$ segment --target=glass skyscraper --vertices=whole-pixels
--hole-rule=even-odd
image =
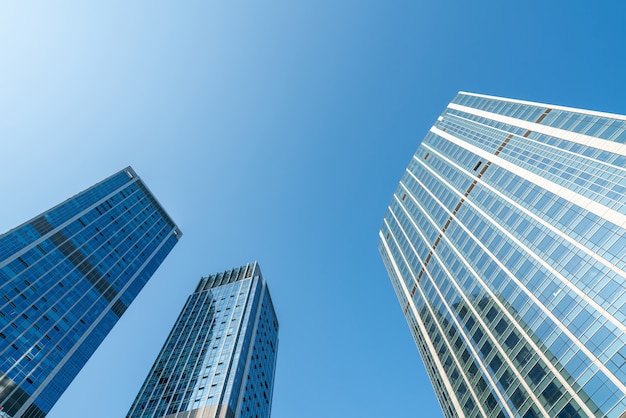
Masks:
[[[202,278],[194,291],[190,296],[128,413],[127,418],[266,418],[270,417],[278,340],[278,324],[269,291],[256,262],[245,266]]]
[[[404,174],[388,208],[381,228],[379,249],[442,408],[446,417],[599,417],[622,418],[626,416],[626,116],[617,115],[460,92],[446,108],[422,142]]]
[[[1,414],[14,418],[41,418],[45,416],[181,237],[179,230],[130,166],[12,230],[0,236],[0,404]]]

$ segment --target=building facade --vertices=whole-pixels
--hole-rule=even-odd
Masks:
[[[12,230],[0,236],[0,406],[3,416],[14,418],[40,418],[45,416],[181,237],[181,232],[133,170],[128,167]]]
[[[278,341],[278,324],[269,291],[256,262],[245,266],[202,278],[194,291],[189,297],[172,330],[128,413],[126,418],[265,418],[270,417]]]
[[[446,417],[599,417],[622,418],[626,416],[626,144],[626,117],[617,115],[459,92],[421,143],[404,174],[388,208],[380,233],[379,249],[410,328]]]

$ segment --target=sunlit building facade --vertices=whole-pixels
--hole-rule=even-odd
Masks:
[[[20,418],[41,418],[45,416],[181,237],[180,231],[130,166],[12,230],[0,236],[0,410],[3,417]]]
[[[623,116],[460,92],[436,121],[411,160],[390,203],[381,228],[379,250],[446,417],[599,417],[622,418],[626,416],[626,144],[626,120]]]
[[[268,288],[257,262],[245,266],[202,278],[194,291],[189,297],[172,330],[128,413],[127,418],[192,418],[270,418],[278,341],[278,324]]]

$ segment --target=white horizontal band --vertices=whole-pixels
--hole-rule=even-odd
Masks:
[[[461,105],[450,103],[447,108],[456,110],[499,122],[558,138],[617,154],[626,156],[626,144],[610,141],[587,135],[536,123],[522,120]]]

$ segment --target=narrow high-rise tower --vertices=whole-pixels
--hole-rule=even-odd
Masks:
[[[131,167],[121,171],[14,229],[0,236],[0,411],[11,418],[41,418],[45,416],[181,237],[181,233]]]
[[[128,413],[127,418],[235,418],[266,418],[270,417],[278,339],[278,324],[269,291],[256,262],[245,266],[203,278],[190,296]]]
[[[624,418],[626,411],[626,117],[610,114],[460,92],[436,121],[411,160],[387,210],[380,233],[380,252],[446,417],[595,417]]]

